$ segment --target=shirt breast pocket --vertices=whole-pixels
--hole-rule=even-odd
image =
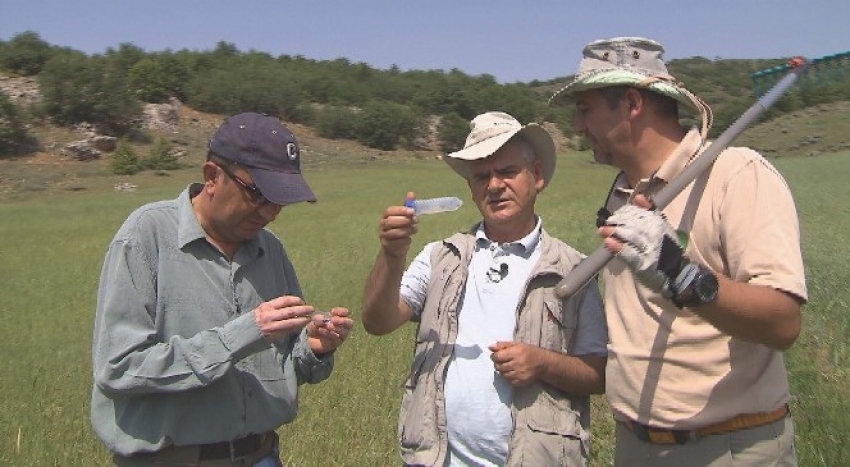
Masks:
[[[277,381],[285,379],[284,360],[288,357],[280,353],[273,348],[256,353],[242,360],[237,365],[241,366],[245,374],[250,375],[260,381]]]

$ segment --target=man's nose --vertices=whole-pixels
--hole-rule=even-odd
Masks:
[[[497,191],[501,189],[504,185],[504,181],[501,177],[496,174],[490,176],[488,183],[488,191]]]
[[[580,135],[584,135],[584,134],[586,130],[586,126],[582,118],[578,116],[574,118],[573,125],[573,129],[576,134]]]

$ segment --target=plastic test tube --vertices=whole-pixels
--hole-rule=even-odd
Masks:
[[[405,206],[414,208],[416,215],[454,211],[460,208],[462,204],[462,200],[456,197],[440,197],[436,198],[417,200],[409,200],[405,202]]]
[[[322,311],[316,310],[309,315],[310,319],[316,318],[320,319],[322,323],[327,323],[331,321],[331,313]]]

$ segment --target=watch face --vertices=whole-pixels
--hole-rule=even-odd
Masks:
[[[696,278],[695,289],[695,293],[701,303],[708,303],[715,300],[718,290],[718,282],[716,276],[711,272],[707,271],[702,273]]]

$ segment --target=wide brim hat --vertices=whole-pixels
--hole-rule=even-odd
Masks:
[[[619,37],[615,38],[598,40],[586,45],[583,50],[583,57],[573,81],[554,93],[549,99],[549,103],[565,100],[576,93],[589,90],[615,86],[628,86],[647,89],[674,99],[695,115],[701,118],[705,133],[712,124],[711,110],[705,102],[686,88],[670,74],[663,60],[664,47],[659,43],[649,39],[638,37]]]
[[[549,133],[541,126],[535,123],[523,125],[509,114],[502,112],[487,112],[474,118],[470,124],[470,132],[467,138],[463,149],[446,155],[444,159],[453,170],[465,179],[470,175],[468,162],[486,158],[493,154],[509,141],[514,138],[522,138],[532,147],[537,160],[541,163],[544,181],[544,187],[548,184],[554,174],[556,163],[556,153],[554,141]]]
[[[280,205],[286,205],[301,202],[316,202],[316,197],[301,174],[300,161],[301,151],[295,136],[276,118],[264,114],[248,112],[235,115],[225,120],[212,137],[209,143],[209,150],[220,157],[244,167],[249,173],[264,197],[273,203]]]

